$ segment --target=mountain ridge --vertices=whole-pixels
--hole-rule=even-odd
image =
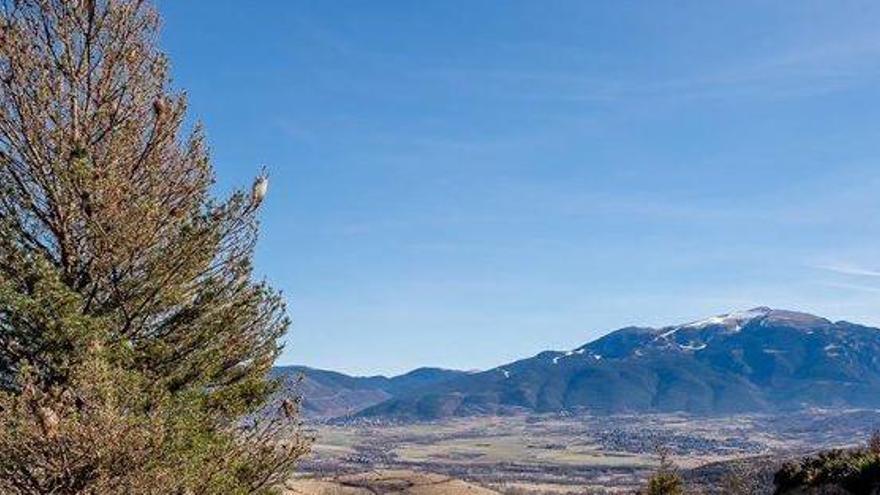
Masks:
[[[402,374],[389,377],[384,375],[354,376],[338,372],[297,365],[273,367],[271,375],[280,382],[280,389],[277,393],[278,397],[302,396],[302,411],[308,419],[323,419],[348,415],[391,398],[465,374],[466,372],[433,367],[421,367]]]
[[[275,374],[283,380],[282,394],[302,393],[307,416],[321,418],[424,420],[479,414],[506,414],[516,412],[552,413],[585,411],[609,413],[626,412],[683,412],[701,414],[768,412],[807,407],[880,407],[880,329],[843,321],[833,321],[807,313],[761,306],[676,325],[658,327],[626,326],[566,352],[549,350],[477,373],[424,367],[398,376],[353,377],[339,373],[303,367],[276,367]],[[296,386],[294,377],[301,372],[306,378]]]
[[[880,330],[843,321],[834,322],[808,313],[759,307],[678,325],[659,327],[624,327],[570,351],[547,351],[476,374],[456,377],[448,381],[392,398],[356,413],[359,418],[431,419],[476,414],[502,414],[517,411],[544,413],[585,410],[601,412],[657,412],[678,411],[701,414],[774,411],[813,406],[880,406]]]

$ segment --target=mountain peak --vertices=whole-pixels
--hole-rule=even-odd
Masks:
[[[756,320],[760,320],[764,324],[772,323],[811,327],[831,324],[830,320],[807,313],[782,309],[776,309],[765,306],[760,306],[748,310],[729,313],[715,316],[678,326],[669,328],[668,332],[674,332],[681,328],[700,329],[715,326],[722,326],[734,331],[738,331],[748,324]]]
[[[696,413],[758,412],[805,407],[880,407],[880,329],[840,323],[806,313],[760,306],[687,323],[659,328],[633,327],[622,328],[569,352],[549,351],[484,372],[419,389],[361,412],[363,416],[387,415],[428,419],[453,415],[486,414],[524,410],[546,412],[589,410],[606,412],[681,411]]]
[[[554,364],[573,355],[588,352],[589,355],[602,356],[612,359],[618,359],[643,356],[649,353],[685,352],[690,353],[701,351],[746,329],[760,329],[766,327],[784,327],[808,333],[834,325],[829,320],[806,313],[760,306],[751,309],[722,314],[687,323],[657,328],[628,327],[610,333],[573,351],[553,356]]]
[[[755,319],[769,316],[777,311],[765,306],[760,306],[744,311],[734,312],[715,316],[682,325],[671,330],[672,333],[679,328],[702,328],[710,326],[723,326],[733,330],[738,330],[747,323]]]

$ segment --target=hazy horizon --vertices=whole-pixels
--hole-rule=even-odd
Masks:
[[[187,88],[192,116],[205,122],[221,195],[234,186],[247,187],[264,162],[272,173],[257,256],[257,272],[285,291],[294,323],[281,364],[300,364],[364,375],[401,373],[420,366],[482,370],[547,349],[570,349],[625,325],[663,326],[758,306],[804,311],[828,318],[880,326],[880,250],[876,245],[880,106],[871,105],[880,92],[880,4],[865,2],[731,2],[723,9],[694,0],[676,5],[581,2],[283,2],[276,0],[246,9],[236,2],[162,2],[162,47],[170,53],[175,87]]]

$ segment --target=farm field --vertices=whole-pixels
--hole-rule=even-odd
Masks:
[[[727,461],[746,458],[786,458],[821,448],[852,445],[862,441],[875,425],[880,424],[880,412],[869,410],[813,410],[785,415],[747,415],[720,417],[698,417],[679,414],[627,415],[598,416],[526,415],[459,418],[437,422],[405,424],[322,424],[313,426],[317,439],[312,453],[302,467],[308,477],[331,480],[340,475],[370,472],[376,470],[406,470],[419,473],[431,473],[463,480],[504,493],[550,493],[621,492],[635,489],[657,465],[659,449],[664,449],[686,474],[692,470],[706,476],[707,466],[722,465]]]

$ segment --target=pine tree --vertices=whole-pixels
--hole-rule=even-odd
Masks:
[[[211,196],[213,174],[200,125],[187,136],[182,130],[186,109],[185,96],[169,90],[168,60],[157,48],[158,15],[143,0],[0,0],[0,428],[0,493],[255,493],[282,480],[307,446],[297,434],[290,409],[269,414],[262,408],[273,387],[266,375],[280,350],[279,339],[289,327],[283,301],[267,284],[253,281],[251,261],[258,228],[258,202],[240,191],[221,201]]]
[[[664,447],[658,447],[659,465],[655,473],[650,476],[645,487],[638,493],[646,495],[682,495],[684,492],[684,483],[675,465],[671,459],[669,451]]]

